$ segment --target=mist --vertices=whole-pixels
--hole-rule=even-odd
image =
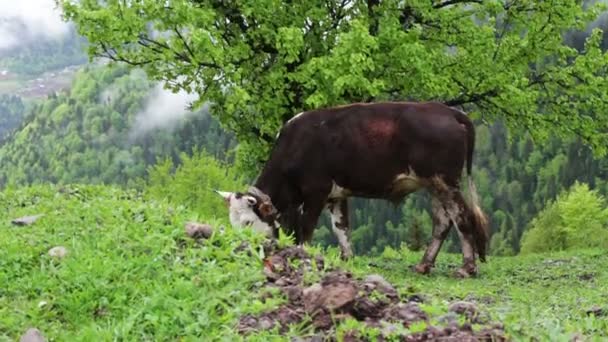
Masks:
[[[61,17],[61,11],[56,5],[54,0],[0,0],[0,51],[14,48],[37,39],[58,39],[69,33],[70,24],[63,21]]]
[[[169,90],[164,89],[160,83],[156,85],[148,96],[142,110],[137,114],[129,135],[130,141],[144,135],[152,130],[160,128],[165,129],[171,129],[175,127],[185,118],[193,113],[188,108],[189,104],[197,99],[198,95],[188,93],[184,91],[174,93]],[[208,108],[205,105],[203,109]]]

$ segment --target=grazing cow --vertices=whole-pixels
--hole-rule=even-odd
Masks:
[[[270,156],[255,184],[246,192],[217,192],[224,197],[229,208],[231,225],[236,226],[249,226],[276,238],[278,228],[283,227],[289,233],[295,233],[295,241],[299,244],[310,241],[321,212],[327,207],[331,216],[332,229],[338,239],[343,259],[352,257],[348,216],[348,197],[357,197],[384,199],[398,204],[407,194],[426,188],[432,196],[432,216],[433,228],[432,239],[421,261],[414,269],[420,273],[428,273],[434,265],[437,254],[452,225],[456,225],[463,252],[463,265],[457,272],[458,276],[466,277],[476,274],[475,251],[479,254],[480,261],[485,262],[486,245],[489,237],[487,220],[478,205],[474,185],[471,179],[472,158],[475,144],[474,126],[465,113],[440,103],[382,102],[378,103],[360,103],[304,112],[295,116],[282,127]],[[465,162],[469,181],[470,203],[466,202],[459,188]]]

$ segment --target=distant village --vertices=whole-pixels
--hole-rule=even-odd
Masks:
[[[43,97],[60,90],[69,88],[73,76],[77,69],[81,67],[80,65],[73,65],[52,72],[46,72],[40,75],[35,78],[25,79],[20,75],[18,75],[6,69],[0,69],[0,82],[14,82],[14,86],[4,87],[0,87],[0,93],[8,93],[18,95],[24,97]]]

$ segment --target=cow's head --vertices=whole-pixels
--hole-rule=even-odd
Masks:
[[[224,198],[226,204],[229,209],[229,217],[231,225],[238,228],[249,227],[264,234],[269,237],[272,237],[278,227],[277,219],[278,219],[277,211],[271,201],[269,196],[265,194],[255,187],[251,187],[246,193],[238,192],[215,191]]]

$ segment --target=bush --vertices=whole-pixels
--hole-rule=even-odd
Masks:
[[[605,200],[596,190],[590,190],[587,184],[577,182],[567,191],[563,192],[531,221],[530,228],[522,235],[521,254],[550,251],[598,247],[608,247],[608,211]]]
[[[203,150],[199,151],[194,150],[192,157],[181,152],[179,165],[176,167],[170,159],[166,159],[149,168],[149,177],[146,190],[147,195],[157,199],[164,199],[172,203],[183,205],[203,217],[224,219],[228,217],[228,212],[221,197],[212,190],[238,191],[243,189],[244,185],[242,177],[238,176],[235,168],[217,160]]]

